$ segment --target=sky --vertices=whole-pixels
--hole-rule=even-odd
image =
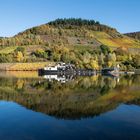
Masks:
[[[119,32],[124,33],[131,32],[140,31],[140,20],[139,16],[140,12],[140,0],[0,0],[0,36],[8,36],[6,37],[12,36],[29,28],[43,24],[56,19],[59,18],[68,18],[75,17],[73,18],[93,19],[97,21],[100,21],[100,23],[108,25],[117,29]]]

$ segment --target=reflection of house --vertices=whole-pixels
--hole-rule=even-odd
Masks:
[[[44,75],[43,77],[48,80],[51,81],[55,80],[59,82],[64,83],[73,79],[74,78],[73,75]]]
[[[66,77],[65,76],[61,76],[61,77],[57,75],[44,75],[44,78],[50,81],[55,80],[59,82],[64,83],[66,82]]]

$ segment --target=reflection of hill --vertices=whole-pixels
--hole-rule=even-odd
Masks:
[[[0,78],[0,99],[3,100],[13,101],[18,103],[26,107],[35,111],[42,112],[59,118],[72,119],[78,119],[86,117],[92,117],[116,108],[120,103],[130,103],[135,100],[140,100],[140,89],[138,81],[140,80],[140,77],[125,77],[120,78],[120,82],[118,84],[116,79],[106,77],[96,76],[91,77],[84,77],[86,78],[78,77],[75,81],[71,81],[65,84],[62,84],[54,81],[51,83],[41,79],[40,83],[37,79],[26,79]]]

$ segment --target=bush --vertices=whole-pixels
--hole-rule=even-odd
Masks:
[[[111,50],[108,46],[104,45],[102,45],[100,46],[101,52],[101,53],[105,54],[105,55],[111,52]]]
[[[25,48],[23,47],[16,47],[18,48],[14,51],[17,52],[22,52],[24,55],[25,51]]]
[[[35,55],[35,56],[40,58],[44,58],[48,59],[48,52],[43,50],[44,49],[39,49],[35,52],[31,54],[34,55]]]

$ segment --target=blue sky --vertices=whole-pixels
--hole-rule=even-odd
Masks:
[[[0,36],[11,36],[16,34],[19,32],[31,27],[39,25],[55,19],[58,18],[79,17],[78,18],[94,19],[104,24],[109,25],[118,29],[118,31],[122,32],[123,33],[136,31],[140,31],[140,20],[139,16],[140,12],[140,0],[0,0]]]

